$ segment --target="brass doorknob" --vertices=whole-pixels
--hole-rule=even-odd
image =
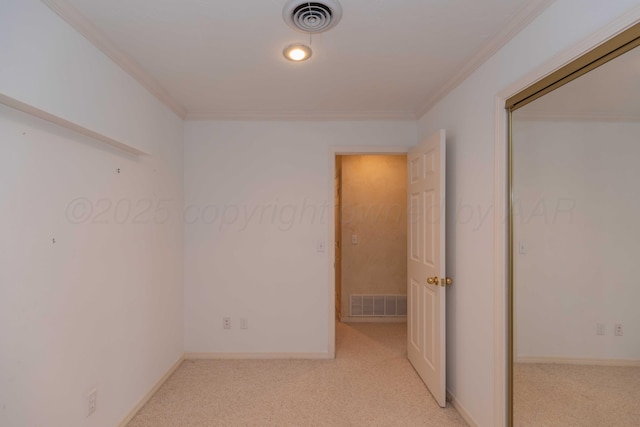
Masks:
[[[436,285],[437,286],[439,281],[438,276],[433,276],[435,277],[428,277],[427,279],[427,283],[432,285]]]
[[[446,277],[441,279],[441,286],[444,287],[452,284],[453,282],[451,278],[450,277]]]

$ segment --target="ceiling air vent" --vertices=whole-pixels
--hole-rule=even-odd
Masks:
[[[283,12],[283,17],[286,23],[294,29],[306,33],[319,33],[324,32],[335,26],[340,21],[342,14],[342,8],[337,0],[324,0],[321,2],[310,2],[298,0],[289,0],[284,7]]]

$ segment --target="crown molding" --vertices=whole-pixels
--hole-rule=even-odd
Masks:
[[[64,0],[40,0],[89,41],[91,43],[106,55],[145,88],[161,102],[169,108],[178,116],[183,119],[185,118],[187,113],[186,108],[179,103],[146,71],[136,62],[130,57],[119,49],[105,36],[101,32],[97,30],[93,24],[72,6]]]
[[[273,112],[267,111],[222,111],[212,112],[206,111],[198,112],[187,112],[185,120],[192,121],[247,121],[251,120],[256,121],[359,121],[378,120],[401,121],[416,120],[416,116],[414,112],[408,111],[277,111]]]
[[[480,66],[531,22],[555,0],[529,0],[498,33],[456,74],[433,95],[426,100],[416,111],[330,111],[310,112],[288,111],[277,112],[257,111],[189,111],[172,97],[157,81],[134,60],[118,48],[78,11],[64,0],[40,0],[150,92],[154,96],[182,119],[191,121],[204,120],[266,120],[321,121],[398,120],[415,120],[423,115],[432,107],[460,84]]]
[[[513,16],[508,23],[485,44],[453,77],[444,84],[432,95],[418,107],[415,114],[417,118],[421,117],[438,102],[458,86],[477,69],[521,31],[553,3],[556,0],[531,0],[526,2]]]
[[[525,109],[521,109],[514,113],[514,120],[519,121],[541,121],[564,122],[570,122],[574,121],[583,122],[587,121],[592,122],[640,122],[640,115],[635,115],[601,112],[557,112],[535,111],[525,111]]]

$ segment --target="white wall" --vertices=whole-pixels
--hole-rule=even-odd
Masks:
[[[523,242],[525,254],[516,254],[515,275],[516,357],[536,357],[602,359],[640,359],[640,312],[636,309],[640,298],[640,267],[635,256],[640,236],[637,220],[640,216],[640,170],[637,166],[640,162],[640,123],[568,122],[538,122],[514,120],[514,197],[517,202],[515,226],[516,242]],[[621,338],[613,335],[614,323],[624,324],[624,334]],[[606,324],[605,336],[596,336],[596,323]]]
[[[118,77],[101,83],[112,96],[108,98],[96,97],[94,92],[69,94],[59,101],[85,105],[98,104],[105,114],[121,108],[120,100],[126,99],[138,109],[133,117],[142,119],[135,126],[145,144],[150,142],[153,155],[138,157],[4,106],[0,106],[0,420],[1,426],[116,426],[183,353],[182,307],[183,251],[182,192],[182,121],[141,88],[122,83],[131,79],[115,65],[105,71]],[[53,45],[57,49],[73,56],[78,63],[92,64],[90,69],[103,62],[103,55],[95,49],[74,50],[77,43]],[[97,386],[97,411],[86,419],[86,394]],[[130,127],[119,119],[104,128],[108,132]],[[67,32],[66,24],[49,11],[57,30]],[[64,88],[67,81],[46,81]],[[22,24],[28,26],[30,15],[24,13]],[[29,80],[12,84],[37,84]]]
[[[1,0],[0,9],[0,95],[23,103],[122,144],[150,153],[155,146],[155,133],[148,131],[157,124],[157,107],[148,108],[157,101],[130,76],[66,23],[39,0]]]
[[[535,20],[419,120],[418,131],[421,139],[444,127],[447,131],[447,213],[447,275],[453,278],[455,284],[447,290],[447,387],[472,419],[480,426],[498,425],[503,413],[497,413],[494,404],[494,387],[504,387],[494,383],[494,282],[495,278],[494,263],[495,244],[493,219],[494,183],[495,100],[498,94],[527,74],[535,71],[554,56],[594,33],[640,4],[639,0],[622,0],[614,2],[603,2],[596,0],[560,0],[555,2]]]
[[[329,247],[323,254],[316,251],[318,240],[331,244],[328,223],[332,214],[328,206],[333,203],[333,176],[330,172],[329,146],[410,146],[416,143],[415,122],[364,122],[186,122],[185,134],[185,352],[239,352],[328,354],[329,320],[329,274],[334,275],[328,261]],[[223,316],[232,317],[232,330],[222,330]],[[240,317],[248,317],[249,329],[239,330]]]

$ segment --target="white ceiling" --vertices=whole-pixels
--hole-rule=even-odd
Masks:
[[[514,119],[565,120],[598,120],[621,121],[640,121],[640,48],[636,48],[578,78],[516,111],[514,115]]]
[[[284,23],[281,12],[286,0],[42,0],[68,15],[63,17],[74,24],[71,11],[75,8],[86,21],[82,32],[95,42],[104,36],[112,50],[139,65],[137,78],[147,79],[148,86],[158,83],[182,112],[191,118],[280,117],[410,118],[421,112],[448,87],[479,63],[481,54],[488,54],[506,42],[518,29],[551,2],[546,0],[341,0],[344,15],[337,27],[312,38],[313,57],[305,63],[290,63],[282,57],[282,48],[294,42],[309,42],[309,37],[293,30]]]

